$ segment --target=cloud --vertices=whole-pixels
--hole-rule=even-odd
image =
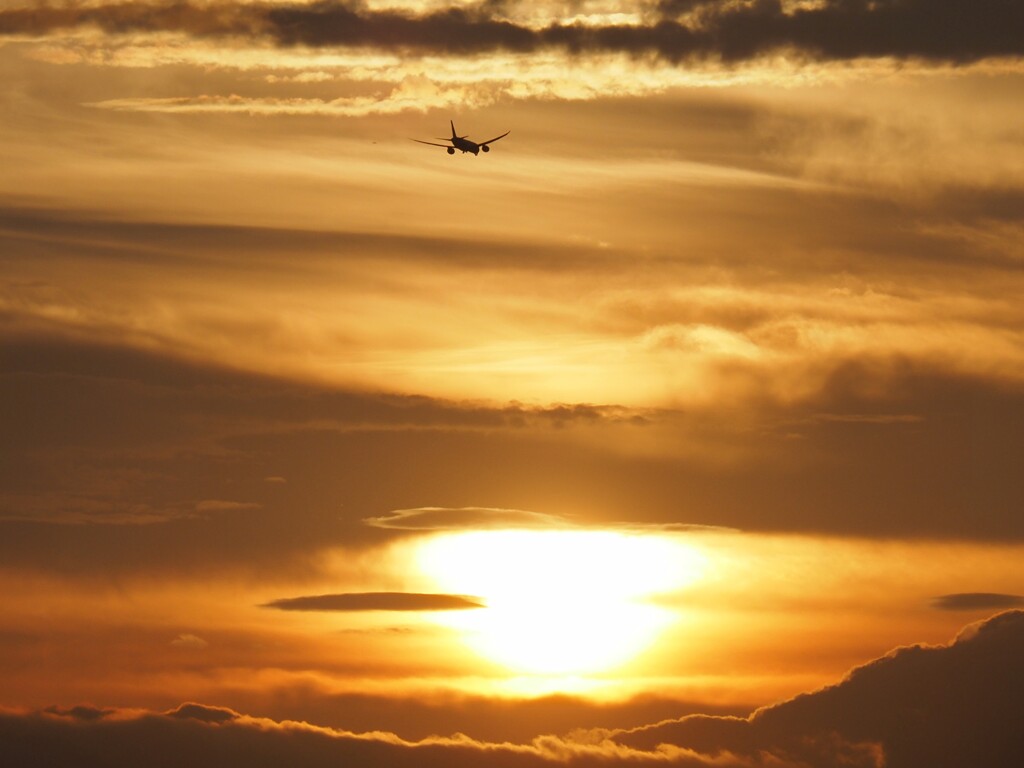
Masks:
[[[843,366],[824,379],[806,401],[781,405],[759,400],[756,420],[737,420],[736,399],[707,414],[646,410],[641,428],[627,418],[632,411],[585,406],[538,409],[376,393],[277,379],[129,348],[41,336],[6,336],[0,348],[0,409],[6,437],[0,469],[0,557],[8,566],[59,573],[208,572],[211,568],[310,569],[324,549],[372,547],[398,534],[486,528],[559,528],[618,524],[684,526],[698,524],[757,531],[763,530],[1020,540],[1024,534],[1017,464],[1024,427],[1024,395],[1019,387],[942,373],[904,361]],[[196,502],[225,496],[262,506],[197,515]],[[175,511],[152,525],[129,525],[146,510]],[[81,510],[74,525],[56,525],[70,510]],[[118,524],[88,525],[119,511]],[[716,451],[727,458],[712,465],[704,458]],[[288,483],[266,483],[266,477],[287,477]]]
[[[435,86],[426,87],[407,77],[386,95],[328,99],[306,98],[282,98],[203,95],[191,97],[143,97],[110,99],[88,104],[93,107],[125,112],[184,113],[208,112],[259,115],[326,115],[344,117],[399,114],[405,112],[426,112],[433,109],[469,108],[482,105],[489,99],[478,96],[464,88],[449,88],[442,90]]]
[[[645,751],[666,744],[684,744],[702,751],[736,750],[746,752],[765,748],[798,755],[809,742],[821,747],[835,734],[848,744],[872,745],[881,764],[914,768],[951,768],[964,765],[1011,765],[1024,751],[1024,737],[1015,725],[1024,715],[1024,702],[1018,694],[1024,681],[1024,655],[1019,652],[1024,639],[1024,612],[1012,611],[965,628],[948,646],[906,646],[852,671],[841,683],[756,711],[749,719],[688,718],[610,735],[613,740]]]
[[[931,606],[939,610],[954,611],[995,610],[1019,607],[1024,606],[1024,596],[1010,594],[990,593],[953,593],[932,598]]]
[[[196,650],[201,650],[209,646],[209,643],[196,635],[187,633],[185,634],[179,634],[170,644],[175,647]]]
[[[157,264],[165,268],[189,267],[197,275],[233,267],[244,272],[255,268],[279,278],[309,272],[323,278],[322,267],[338,267],[332,258],[340,249],[350,253],[356,263],[370,262],[374,264],[398,262],[458,266],[482,271],[503,268],[508,271],[563,271],[570,274],[582,268],[615,267],[619,253],[598,250],[580,242],[545,243],[543,247],[524,248],[522,242],[435,234],[389,234],[352,230],[157,222],[103,215],[88,211],[23,206],[0,197],[0,240],[12,256],[28,240],[51,243],[56,249],[45,254],[51,259],[71,256],[102,260],[115,257],[119,262]],[[299,247],[305,255],[303,261],[283,265],[277,258],[282,250]],[[159,247],[159,252],[138,252],[139,241]],[[95,239],[110,240],[106,248],[97,250]]]
[[[844,60],[862,57],[920,58],[958,63],[1024,53],[1024,10],[1016,3],[999,0],[950,0],[939,8],[927,0],[834,0],[791,7],[777,0],[737,3],[724,1],[700,3],[664,3],[661,15],[644,23],[549,23],[541,27],[508,20],[493,3],[443,8],[420,14],[394,9],[373,10],[354,2],[219,4],[213,5],[125,3],[98,6],[16,8],[0,11],[0,35],[44,35],[71,28],[93,26],[112,34],[178,32],[204,38],[246,38],[271,41],[281,47],[359,47],[453,55],[473,55],[496,50],[527,54],[555,47],[575,54],[598,53],[654,54],[674,63],[700,57],[736,61],[751,59],[780,50],[794,49],[811,58]]]
[[[391,592],[376,592],[372,593],[355,593],[329,594],[278,599],[265,604],[263,607],[289,611],[439,611],[472,609],[484,607],[483,603],[477,598],[459,595]]]
[[[47,707],[44,711],[45,713],[80,721],[91,722],[103,719],[103,718],[113,714],[117,711],[109,708],[101,708],[84,705],[79,705],[68,708],[56,706]]]
[[[206,723],[222,723],[237,719],[240,714],[228,708],[210,706],[192,702],[181,704],[176,708],[165,713],[167,717],[185,720],[193,720]]]
[[[434,692],[402,696],[365,693],[335,693],[308,684],[265,691],[232,692],[231,705],[236,711],[261,713],[276,720],[292,719],[359,733],[378,731],[393,732],[407,741],[422,741],[432,736],[452,734],[456,731],[481,742],[529,744],[539,734],[564,734],[582,728],[628,728],[694,713],[735,716],[748,714],[755,708],[748,704],[719,704],[644,693],[636,697],[605,701],[563,694],[523,698]]]
[[[99,727],[77,722],[72,728],[66,719],[37,714],[20,715],[0,712],[0,742],[5,748],[5,758],[16,764],[74,765],[78,768],[127,768],[144,755],[146,764],[155,768],[178,765],[184,760],[197,768],[214,768],[227,762],[259,768],[286,764],[302,768],[326,768],[340,764],[404,768],[469,768],[483,764],[497,768],[539,768],[562,765],[592,768],[615,766],[658,766],[740,768],[768,765],[798,767],[784,755],[705,755],[683,748],[663,749],[653,752],[634,750],[611,742],[593,743],[552,736],[539,737],[529,744],[487,743],[456,735],[450,738],[430,737],[418,742],[407,742],[387,732],[359,734],[290,721],[279,722],[240,715],[232,710],[188,703],[168,713],[128,713]],[[849,748],[832,738],[826,746],[831,757],[841,756],[849,768],[876,766],[874,762],[853,760]]]
[[[170,506],[160,509],[154,509],[144,504],[120,504],[116,501],[104,501],[83,495],[66,495],[49,491],[27,496],[9,495],[0,502],[0,522],[44,523],[73,526],[89,525],[136,526],[158,525],[194,516],[190,510]]]
[[[249,502],[240,502],[227,500],[209,499],[198,501],[196,507],[196,512],[201,513],[231,512],[260,509],[261,505],[257,503]]]
[[[395,510],[384,515],[364,519],[368,526],[392,530],[419,531],[438,531],[522,528],[533,529],[574,527],[573,523],[559,516],[523,510],[470,507],[460,508],[425,507],[412,509]]]
[[[465,768],[483,763],[500,768],[538,768],[555,764],[584,767],[627,765],[713,766],[843,766],[869,768],[958,768],[965,765],[1010,766],[1024,751],[1024,737],[1019,728],[1024,708],[1019,692],[1024,681],[1024,613],[1015,610],[965,628],[949,645],[904,647],[856,669],[837,684],[757,711],[748,718],[696,715],[637,728],[584,730],[564,736],[541,736],[523,744],[496,744],[459,736],[408,741],[386,732],[361,734],[303,723],[250,717],[223,707],[188,702],[164,714],[116,711],[101,718],[67,716],[63,709],[31,713],[0,712],[0,740],[7,758],[17,764],[74,764],[83,768],[101,765],[113,768],[135,764],[138,755],[147,755],[148,766],[178,765],[187,754],[189,764],[202,768],[228,762],[258,767],[285,763],[303,768],[342,764],[430,768]]]
[[[553,529],[558,530],[585,528],[590,527],[590,523],[561,516],[525,510],[470,507],[462,508],[425,507],[413,509],[395,510],[384,515],[364,519],[364,523],[371,527],[391,530],[427,532],[438,531],[526,529],[533,530]],[[653,532],[723,532],[737,530],[729,527],[680,522],[653,523],[633,522],[603,522],[599,526],[601,530],[617,530],[636,533]]]

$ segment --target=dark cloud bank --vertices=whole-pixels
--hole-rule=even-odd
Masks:
[[[817,6],[786,12],[779,0],[759,0],[742,4],[711,1],[705,2],[665,2],[646,24],[593,26],[555,23],[533,29],[500,16],[502,3],[485,2],[475,7],[446,9],[419,16],[392,10],[370,10],[355,2],[319,2],[308,5],[278,4],[149,4],[129,2],[92,7],[44,7],[13,9],[0,12],[0,35],[39,35],[73,27],[96,26],[109,33],[176,31],[203,37],[239,37],[269,40],[281,46],[368,46],[446,54],[471,54],[500,50],[528,53],[553,47],[575,53],[604,53],[655,54],[672,62],[703,56],[738,62],[782,49],[794,49],[814,58],[838,60],[882,56],[964,62],[999,56],[1016,56],[1024,52],[1024,6],[1013,0],[829,0]]]
[[[558,437],[578,423],[592,430],[644,430],[664,418],[685,442],[700,425],[683,414],[645,414],[650,423],[625,421],[621,409],[582,405],[551,409],[491,406],[320,387],[249,374],[119,347],[37,336],[7,337],[0,348],[0,413],[6,436],[0,448],[0,558],[6,565],[69,573],[208,569],[220,567],[310,567],[310,554],[326,547],[371,545],[440,525],[437,510],[454,510],[480,524],[481,504],[508,524],[515,510],[536,510],[529,520],[574,519],[581,523],[702,524],[752,530],[1004,540],[1024,538],[1018,463],[1024,434],[1024,395],[1019,388],[894,364],[880,373],[859,364],[840,367],[812,401],[783,408],[765,403],[766,420],[782,427],[740,434],[749,461],[733,467],[707,467],[697,459],[621,455],[595,440],[586,443]],[[804,440],[786,439],[793,424],[802,425]],[[886,419],[891,413],[914,413],[914,419]],[[876,374],[886,383],[880,398]],[[729,441],[728,433],[705,438]]]
[[[455,768],[484,765],[506,768],[559,764],[607,766],[651,764],[784,767],[959,768],[973,765],[997,768],[1019,766],[1024,758],[1024,696],[1024,612],[1013,610],[967,628],[947,647],[907,646],[852,671],[841,683],[758,711],[748,718],[696,715],[629,730],[593,730],[562,736],[540,736],[525,744],[491,744],[459,736],[410,742],[382,733],[361,735],[299,723],[250,718],[225,708],[192,703],[161,714],[82,707],[0,715],[0,748],[8,764],[118,768],[133,765],[162,766],[332,766],[341,765]]]

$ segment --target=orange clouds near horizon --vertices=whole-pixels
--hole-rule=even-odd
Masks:
[[[187,753],[201,765],[217,765],[223,751],[252,765],[272,765],[286,759],[305,765],[325,765],[352,758],[364,764],[460,765],[485,759],[503,765],[671,763],[686,766],[719,765],[724,754],[732,766],[763,765],[766,759],[783,764],[882,766],[887,765],[957,765],[977,758],[991,765],[1010,765],[1021,750],[1020,736],[1004,727],[1020,675],[1021,612],[1007,612],[966,628],[949,645],[904,647],[854,670],[836,685],[758,710],[746,718],[697,716],[664,721],[640,728],[578,730],[566,735],[544,734],[526,743],[489,743],[461,734],[435,735],[413,742],[382,731],[362,734],[298,722],[248,716],[228,708],[186,702],[166,712],[91,707],[51,708],[36,712],[0,711],[0,729],[9,757],[19,761],[47,760],[85,765],[108,765],[109,753],[141,753],[155,747],[154,765],[170,765]],[[940,723],[951,737],[936,740],[930,725]],[[908,716],[917,721],[908,728]]]

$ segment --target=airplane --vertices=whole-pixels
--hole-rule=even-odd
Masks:
[[[413,139],[411,140],[428,145],[442,147],[447,149],[448,154],[453,155],[457,149],[464,153],[471,153],[477,156],[481,150],[485,153],[491,151],[488,145],[508,135],[511,131],[507,131],[501,135],[486,141],[478,143],[470,140],[465,136],[457,136],[453,121],[450,121],[452,130],[452,135],[450,139],[446,138],[440,140],[449,141],[451,145],[445,144],[439,144],[432,142]]]

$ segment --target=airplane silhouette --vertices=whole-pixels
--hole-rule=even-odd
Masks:
[[[465,136],[457,136],[453,121],[450,121],[452,130],[452,134],[451,138],[443,138],[442,140],[450,142],[450,145],[446,144],[438,144],[433,142],[411,139],[419,143],[446,148],[449,155],[454,154],[457,149],[464,153],[471,153],[477,156],[481,150],[485,153],[491,151],[488,145],[508,135],[511,131],[507,131],[501,135],[483,142],[475,142],[470,140]]]

